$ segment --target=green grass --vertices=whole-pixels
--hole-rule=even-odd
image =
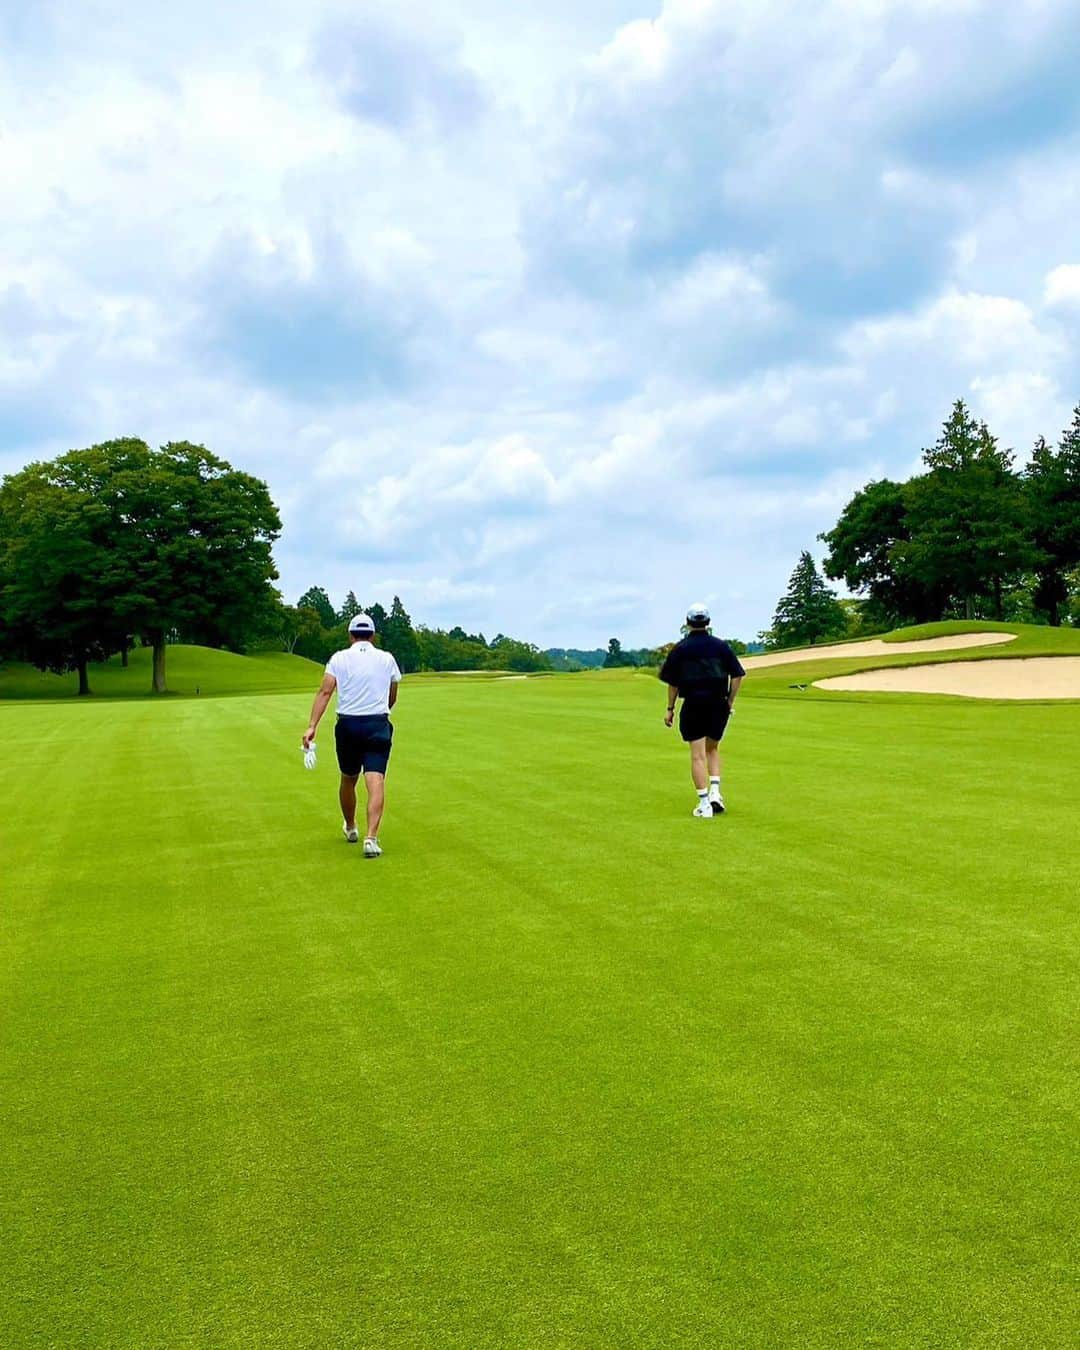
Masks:
[[[166,657],[167,682],[170,694],[216,696],[310,689],[318,684],[323,667],[304,658],[280,652],[264,652],[249,656],[198,646],[177,644],[168,646]],[[93,698],[151,697],[152,651],[147,647],[131,651],[127,668],[122,667],[119,656],[89,667],[89,681]],[[78,679],[74,674],[60,676],[41,672],[23,663],[0,664],[0,699],[62,699],[78,697]]]
[[[405,682],[380,861],[366,864],[339,836],[329,727],[316,774],[302,771],[298,743],[310,695],[9,705],[0,709],[5,900],[0,915],[1,1326],[5,1345],[70,1347],[605,1346],[617,1347],[1070,1346],[1074,1343],[1078,799],[1080,707],[766,699],[754,674],[729,735],[726,819],[693,821],[682,746],[662,726],[663,690],[640,673],[538,680]]]
[[[932,639],[959,634],[991,632],[995,633],[1006,632],[1020,633],[1030,629],[1034,634],[1054,631],[1041,626],[1018,624],[1009,624],[1004,621],[958,620],[947,620],[903,627],[882,635],[882,640],[888,643],[900,643]]]
[[[1037,656],[1080,653],[1080,629],[1069,627],[1052,628],[1047,626],[1005,622],[955,620],[939,622],[898,629],[881,637],[885,643],[902,643],[953,636],[958,634],[990,632],[1015,634],[1017,640],[1004,647],[989,646],[958,653],[961,658],[976,654],[984,659],[989,655],[1020,652],[1023,656]]]

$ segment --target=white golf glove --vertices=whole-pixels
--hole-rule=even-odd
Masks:
[[[317,760],[316,749],[316,745],[313,740],[308,748],[303,750],[304,767],[308,770],[315,770]]]

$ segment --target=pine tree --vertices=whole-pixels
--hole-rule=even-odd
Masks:
[[[1080,408],[1075,409],[1072,425],[1063,434],[1057,452],[1040,436],[1023,477],[1029,529],[1034,547],[1037,582],[1033,599],[1036,608],[1046,615],[1052,627],[1060,625],[1062,608],[1069,598],[1068,574],[1080,564]]]
[[[333,628],[338,621],[336,613],[325,589],[319,586],[313,586],[303,593],[296,602],[296,609],[310,609],[316,611],[324,628]]]
[[[1023,502],[1011,452],[1001,450],[985,424],[977,422],[958,399],[936,445],[923,452],[928,472],[908,482],[904,495],[909,541],[897,545],[893,555],[930,593],[944,593],[963,605],[965,617],[975,618],[980,599],[988,597],[996,616],[1000,618],[1006,583],[1035,561],[1025,526]]]
[[[420,659],[420,648],[410,617],[404,607],[400,597],[395,594],[390,611],[382,626],[382,646],[392,653],[404,674],[419,669]]]
[[[770,645],[777,647],[793,647],[811,645],[824,640],[841,636],[846,628],[846,617],[835,593],[826,586],[809,552],[803,551],[790,579],[787,591],[778,603],[772,623]]]

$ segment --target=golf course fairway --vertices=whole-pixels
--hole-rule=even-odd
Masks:
[[[317,771],[303,771],[299,746],[313,691],[196,698],[15,701],[0,706],[3,871],[0,959],[0,1338],[7,1347],[611,1347],[1063,1346],[1074,1344],[1080,707],[793,693],[785,669],[762,698],[749,677],[725,745],[726,817],[695,821],[684,748],[662,724],[663,691],[649,674],[625,672],[518,680],[405,680],[379,860],[367,862],[341,838],[330,722],[321,728]]]

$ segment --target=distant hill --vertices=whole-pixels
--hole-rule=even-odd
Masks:
[[[209,696],[312,690],[317,687],[324,667],[318,663],[284,652],[263,652],[247,656],[194,645],[172,644],[167,647],[168,695]],[[127,668],[122,667],[119,657],[89,667],[91,696],[114,698],[150,696],[152,652],[148,647],[132,650]],[[77,675],[48,675],[20,662],[0,665],[0,701],[19,699],[77,699]]]

